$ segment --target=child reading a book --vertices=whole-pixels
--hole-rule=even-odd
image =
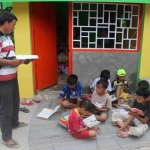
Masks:
[[[148,81],[144,80],[141,80],[138,84],[138,88],[142,86],[144,86],[148,88],[149,90],[149,86],[150,86]],[[132,107],[134,100],[135,99],[130,99],[128,100],[128,104],[131,108]],[[150,100],[150,95],[149,98]]]
[[[104,79],[108,81],[108,85],[107,89],[106,89],[109,94],[112,90],[111,83],[109,77],[110,79],[110,71],[108,70],[103,70],[100,75],[100,77],[96,78],[91,85],[90,88],[91,93],[94,93],[92,92],[96,91],[96,86],[97,82],[101,79]]]
[[[117,74],[117,79],[112,82],[112,89],[113,87],[112,93],[115,93],[116,96],[118,101],[113,102],[112,104],[114,107],[118,107],[120,101],[120,103],[123,103],[124,101],[128,101],[129,98],[131,98],[135,99],[136,97],[137,96],[128,94],[127,89],[128,91],[128,82],[125,80],[126,72],[124,69],[118,69]]]
[[[98,126],[92,128],[88,128],[83,122],[82,115],[86,115],[89,111],[88,111],[90,106],[91,106],[89,102],[89,100],[83,99],[80,103],[79,107],[76,108],[72,110],[69,116],[68,121],[68,130],[72,136],[78,139],[93,138],[97,137],[96,136],[96,130],[98,130]]]
[[[111,99],[109,95],[106,91],[106,90],[108,86],[108,81],[104,79],[101,79],[97,82],[96,87],[96,92],[95,90],[93,94],[92,95],[92,99],[91,97],[92,102],[95,106],[95,108],[92,113],[94,113],[97,120],[103,122],[101,121],[105,121],[108,117],[108,113],[112,106],[111,101]]]
[[[63,107],[67,109],[71,109],[76,107],[79,106],[81,97],[82,97],[82,85],[79,81],[78,83],[78,79],[77,75],[73,74],[71,74],[67,79],[67,84],[65,85],[64,86],[58,98],[58,103],[62,105]]]
[[[132,111],[132,109],[130,110],[129,115],[127,114],[123,114],[118,112],[114,112],[112,115],[112,120],[114,124],[120,127],[119,131],[118,132],[118,136],[122,137],[123,138],[131,136],[135,136],[139,137],[144,134],[145,134],[148,129],[148,128],[150,125],[150,101],[148,100],[149,94],[149,89],[148,91],[147,87],[141,86],[143,87],[138,88],[137,92],[136,90],[137,98],[134,102],[132,107],[135,108],[136,111]],[[138,108],[141,111],[145,112],[143,113],[145,114],[141,115],[138,113]],[[133,120],[135,121],[137,122],[133,122]],[[137,120],[134,120],[135,119]]]

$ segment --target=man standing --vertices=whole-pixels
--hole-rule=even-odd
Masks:
[[[0,14],[0,124],[2,135],[3,144],[11,148],[16,148],[20,146],[12,137],[12,129],[15,128],[26,126],[27,124],[23,122],[19,122],[18,113],[19,115],[19,107],[20,101],[18,85],[17,74],[17,67],[22,64],[28,64],[30,61],[19,60],[15,58],[14,44],[8,34],[12,33],[15,27],[17,21],[17,17],[13,14],[10,12],[5,11]]]

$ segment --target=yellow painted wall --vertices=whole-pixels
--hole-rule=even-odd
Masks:
[[[31,49],[31,45],[30,30],[29,13],[29,5],[28,3],[20,2],[22,3],[17,2],[19,3],[13,3],[13,13],[17,16],[18,20],[16,25],[15,28],[15,46],[16,54],[32,54]],[[32,98],[34,93],[33,78],[32,63],[31,63],[27,65],[23,65],[19,66],[18,71],[18,77],[20,92],[20,97],[23,98]]]
[[[142,47],[141,58],[140,71],[139,78],[145,78],[149,77],[150,79],[150,4],[147,4],[145,8],[145,14],[144,25],[143,42]]]

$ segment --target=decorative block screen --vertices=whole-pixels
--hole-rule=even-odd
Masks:
[[[132,4],[123,4],[103,3],[73,3],[73,10],[72,8],[73,14],[73,48],[81,49],[100,49],[98,48],[105,49],[114,49],[133,50],[137,50],[138,36],[138,32],[140,21],[140,5]]]

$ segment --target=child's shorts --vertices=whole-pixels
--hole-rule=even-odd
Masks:
[[[78,139],[85,139],[90,138],[89,131],[90,130],[87,130],[80,132],[76,134],[72,134],[72,136]]]
[[[122,98],[126,100],[127,99],[129,94],[123,91],[121,91],[120,98]]]

